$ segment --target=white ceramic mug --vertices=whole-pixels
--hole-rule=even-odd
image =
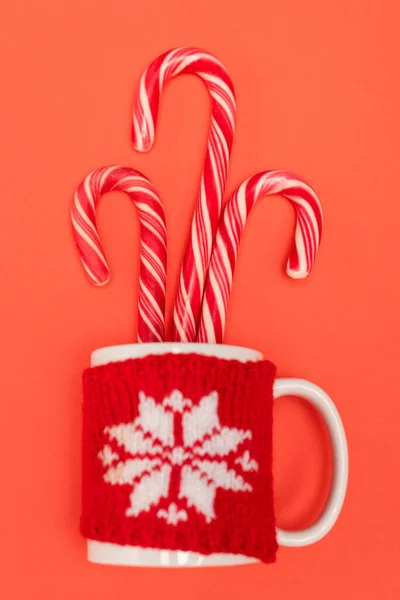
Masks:
[[[298,396],[310,402],[321,414],[326,424],[332,445],[333,461],[332,484],[328,500],[320,517],[311,527],[298,531],[289,531],[277,529],[277,539],[280,546],[300,547],[313,544],[325,536],[335,524],[341,510],[346,492],[348,476],[348,453],[346,437],[340,416],[333,402],[321,388],[303,379],[291,378],[277,378],[273,386],[274,399],[287,395]],[[173,551],[166,549],[154,549],[100,542],[95,540],[88,540],[88,560],[94,563],[118,565],[155,566],[201,566],[246,564],[257,560],[241,555],[219,553],[204,555],[195,552]],[[149,355],[172,354],[196,354],[243,362],[258,361],[265,359],[260,352],[243,347],[212,344],[182,343],[155,343],[153,344],[132,344],[108,347],[95,350],[91,356],[91,366],[95,367],[109,363],[144,357]]]

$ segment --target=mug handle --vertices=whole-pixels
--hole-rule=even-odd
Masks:
[[[335,523],[342,508],[346,493],[348,478],[348,450],[347,441],[342,421],[338,411],[332,400],[321,388],[306,380],[294,378],[277,378],[274,383],[273,394],[275,400],[283,396],[291,395],[300,397],[310,402],[321,414],[326,424],[332,445],[333,464],[332,483],[328,499],[321,515],[315,523],[306,529],[295,531],[288,531],[277,528],[277,539],[280,546],[299,547],[310,545],[322,539],[331,529]]]

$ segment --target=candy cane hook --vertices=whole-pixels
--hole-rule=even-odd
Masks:
[[[154,140],[160,99],[165,85],[174,77],[184,74],[195,74],[203,80],[211,96],[212,109],[211,121],[205,161],[197,202],[192,223],[191,232],[182,267],[174,310],[172,338],[176,341],[195,341],[206,275],[221,211],[235,126],[236,108],[233,84],[224,66],[211,54],[195,48],[178,48],[162,55],[151,64],[141,78],[133,115],[133,126],[132,131],[134,148],[142,152],[147,151],[152,147]]]
[[[137,209],[140,226],[140,253],[138,319],[138,342],[163,341],[165,332],[166,253],[166,230],[164,212],[158,194],[149,180],[138,171],[127,167],[111,166],[98,169],[89,174],[79,185],[75,194],[71,215],[74,239],[83,265],[91,281],[96,285],[105,285],[110,279],[109,268],[98,233],[96,221],[96,206],[102,194],[113,191],[123,191],[131,198]]]
[[[276,194],[282,195],[290,201],[295,208],[297,220],[293,247],[287,263],[287,274],[294,279],[304,278],[309,274],[314,263],[320,242],[322,231],[322,210],[320,202],[314,190],[305,182],[289,172],[281,171],[266,171],[249,178],[233,193],[227,203],[218,229],[205,288],[198,338],[200,342],[222,342],[233,276],[241,235],[252,207],[261,197]]]

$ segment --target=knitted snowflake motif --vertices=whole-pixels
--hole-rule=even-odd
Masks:
[[[258,470],[258,463],[252,459],[248,450],[243,451],[241,447],[246,440],[251,440],[251,431],[221,426],[218,415],[218,393],[214,391],[195,404],[178,390],[174,391],[159,404],[154,399],[139,391],[139,415],[133,422],[120,424],[105,428],[104,433],[108,441],[98,455],[105,469],[103,480],[112,485],[131,485],[130,504],[126,510],[126,516],[136,516],[156,505],[164,498],[170,501],[168,509],[160,508],[156,515],[172,526],[189,519],[185,508],[193,507],[208,523],[216,518],[214,505],[217,488],[236,492],[252,492],[252,487],[235,468],[229,468],[224,457],[231,453],[236,455],[235,463],[242,473]],[[180,476],[178,498],[170,498],[171,475],[173,468],[178,468]],[[119,460],[118,447],[131,457],[125,460]],[[176,427],[180,428],[180,443],[175,443]],[[186,506],[179,509],[175,501]]]

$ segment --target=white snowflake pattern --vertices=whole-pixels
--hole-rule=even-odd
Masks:
[[[258,469],[258,463],[253,459],[251,459],[250,453],[247,449],[245,451],[241,457],[239,457],[235,460],[235,464],[239,464],[242,467],[243,471],[257,471]]]
[[[157,513],[157,517],[165,519],[168,524],[177,525],[181,521],[188,521],[188,515],[185,509],[179,509],[175,503],[171,503],[168,508],[168,510],[163,509],[159,509]]]
[[[252,492],[252,486],[233,468],[229,468],[225,457],[231,453],[238,454],[242,444],[252,438],[251,431],[221,426],[218,414],[218,393],[214,391],[202,398],[197,405],[175,390],[160,403],[140,392],[139,397],[139,415],[133,422],[120,424],[105,428],[104,432],[108,439],[98,456],[106,469],[103,476],[104,481],[112,485],[131,484],[130,504],[126,511],[126,516],[136,516],[159,504],[162,499],[170,499],[171,474],[174,467],[180,469],[179,491],[176,498],[172,498],[167,509],[160,508],[157,513],[158,517],[173,525],[188,520],[188,513],[182,508],[178,508],[176,501],[186,502],[187,508],[193,508],[205,517],[207,524],[216,518],[214,505],[217,490],[222,489],[237,492]],[[235,460],[243,472],[258,470],[258,462],[252,459],[248,450],[243,451],[242,455]],[[113,442],[130,456],[123,461],[114,449],[109,445]],[[181,430],[182,445],[175,445],[176,416]]]
[[[104,466],[107,466],[112,464],[114,460],[118,459],[119,455],[112,451],[111,447],[109,445],[105,445],[102,450],[98,453],[98,458],[102,461]]]

